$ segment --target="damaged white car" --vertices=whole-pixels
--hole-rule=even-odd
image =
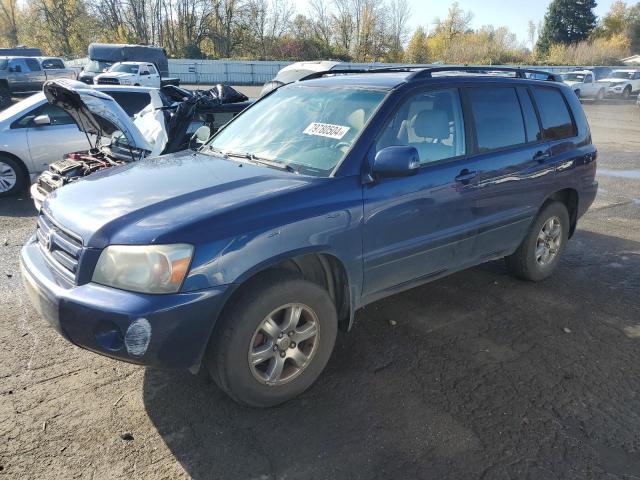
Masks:
[[[151,103],[131,119],[113,98],[80,82],[67,80],[57,80],[46,83],[43,90],[48,102],[66,111],[86,135],[91,148],[87,151],[76,152],[65,155],[61,160],[50,164],[48,169],[41,174],[30,190],[35,206],[39,211],[45,197],[54,190],[100,170],[149,157],[183,150],[205,141],[213,133],[251,103],[247,98],[229,87],[218,86],[215,91],[201,92],[191,92],[172,86],[150,91]]]

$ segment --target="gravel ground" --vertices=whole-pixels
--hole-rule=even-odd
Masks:
[[[508,275],[501,261],[489,263],[373,304],[358,313],[354,331],[340,335],[331,362],[315,386],[299,398],[273,410],[254,410],[236,406],[205,378],[184,372],[146,369],[104,358],[70,345],[38,319],[22,289],[18,271],[19,248],[34,229],[34,212],[27,198],[0,201],[0,478],[31,479],[75,478],[222,479],[510,479],[640,479],[640,158],[640,110],[631,104],[615,103],[586,106],[599,156],[601,190],[594,206],[580,223],[554,278],[539,284],[521,282]]]

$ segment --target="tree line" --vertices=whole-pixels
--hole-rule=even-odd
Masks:
[[[297,12],[291,0],[0,0],[0,46],[28,45],[40,47],[48,54],[70,58],[86,56],[88,44],[94,42],[153,44],[163,46],[172,58],[230,58],[260,60],[298,60],[335,59],[360,62],[463,63],[499,64],[506,63],[597,64],[614,64],[640,47],[640,3],[630,5],[618,0],[604,18],[598,20],[594,14],[595,0],[552,0],[543,21],[538,24],[530,21],[526,39],[520,40],[507,27],[488,25],[472,29],[473,13],[464,11],[457,2],[451,4],[447,16],[410,31],[409,24],[411,11],[407,0],[309,0],[306,11]]]

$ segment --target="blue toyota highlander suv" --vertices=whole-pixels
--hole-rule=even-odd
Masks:
[[[35,234],[22,249],[21,261],[24,283],[39,313],[73,344],[120,360],[158,367],[207,369],[218,385],[238,402],[255,406],[272,406],[300,394],[313,383],[329,360],[339,326],[349,330],[356,310],[375,300],[487,261],[504,257],[512,272],[524,280],[539,281],[551,275],[577,223],[596,197],[596,153],[583,110],[574,93],[551,75],[515,69],[405,68],[363,72],[317,74],[269,93],[229,123],[197,152],[185,151],[105,170],[52,192],[43,205]]]

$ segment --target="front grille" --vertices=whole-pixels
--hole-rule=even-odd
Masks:
[[[75,280],[78,268],[79,259],[82,252],[82,241],[80,237],[62,228],[58,225],[49,217],[42,212],[38,217],[36,233],[39,245],[44,255],[55,268],[70,279]]]
[[[118,79],[117,78],[103,77],[104,78],[99,78],[97,83],[99,84],[106,85],[119,85],[120,83]]]

